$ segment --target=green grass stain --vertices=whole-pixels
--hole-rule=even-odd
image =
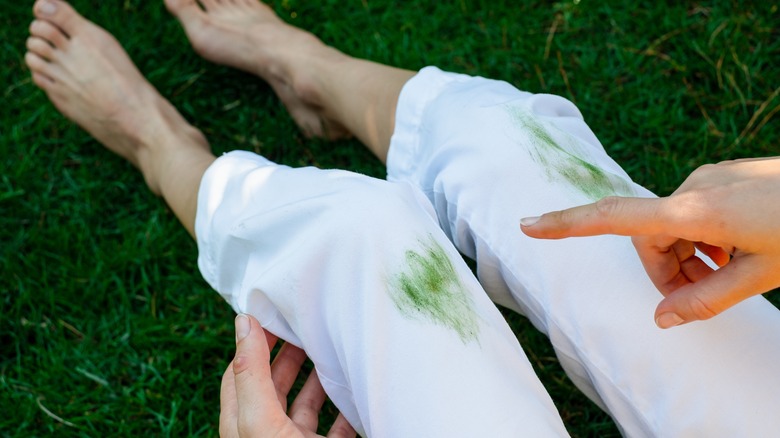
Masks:
[[[562,147],[549,130],[557,128],[550,124],[549,128],[541,121],[533,116],[526,110],[509,105],[508,109],[523,131],[527,133],[534,148],[530,151],[532,156],[539,164],[543,166],[550,180],[563,180],[590,199],[595,201],[607,196],[615,195],[624,196],[631,196],[635,194],[630,184],[622,177],[606,171],[591,163],[583,157],[577,140],[565,132],[558,130],[567,143]]]
[[[473,309],[473,301],[460,280],[451,261],[442,247],[431,236],[426,240],[421,240],[419,250],[408,250],[405,254],[405,269],[392,280],[391,297],[401,313],[410,318],[422,318],[455,331],[464,344],[477,339],[479,331],[478,317]]]

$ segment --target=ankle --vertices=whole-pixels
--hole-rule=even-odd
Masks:
[[[162,187],[163,179],[177,163],[186,160],[188,156],[194,155],[199,156],[205,153],[211,154],[208,142],[203,134],[197,129],[187,123],[182,119],[180,123],[175,124],[175,129],[170,125],[164,130],[158,131],[154,138],[146,139],[140,143],[137,152],[137,165],[143,176],[149,189],[158,196],[162,194]]]
[[[324,80],[332,70],[349,61],[350,57],[335,49],[322,43],[318,40],[320,47],[308,54],[302,54],[302,56],[291,57],[290,61],[286,66],[287,83],[301,100],[312,107],[319,108],[327,107],[327,84]]]

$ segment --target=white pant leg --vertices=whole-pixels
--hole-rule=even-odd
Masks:
[[[248,152],[235,152],[219,158],[206,172],[200,187],[196,223],[200,270],[208,281],[237,311],[254,314],[265,328],[305,350],[314,363],[327,394],[360,434],[379,437],[561,436],[566,434],[559,416],[508,326],[437,224],[429,201],[408,183],[390,183],[347,172],[280,166]]]
[[[713,319],[663,331],[654,326],[653,312],[661,297],[645,273],[628,238],[613,236],[546,241],[528,238],[520,231],[518,219],[593,201],[610,194],[653,196],[635,183],[609,158],[575,106],[559,96],[526,94],[503,82],[446,73],[427,67],[407,83],[401,93],[388,160],[388,179],[416,184],[434,204],[441,226],[462,253],[477,260],[479,279],[494,301],[521,312],[550,338],[567,373],[588,396],[608,410],[628,436],[773,436],[780,430],[780,372],[780,312],[762,297],[754,297]]]

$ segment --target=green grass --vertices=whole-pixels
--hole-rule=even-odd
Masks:
[[[0,428],[1,436],[214,436],[217,432],[219,379],[233,351],[232,310],[201,280],[196,265],[196,247],[161,201],[149,193],[133,168],[95,143],[89,136],[59,115],[30,81],[23,60],[30,2],[5,2],[0,19],[0,221]],[[616,1],[475,1],[400,3],[384,0],[306,2],[291,0],[274,5],[285,19],[315,32],[329,43],[353,55],[412,69],[432,64],[448,70],[503,79],[529,91],[560,94],[575,101],[611,155],[638,181],[660,194],[669,194],[697,165],[726,159],[779,154],[780,10],[767,1],[651,2]],[[151,82],[208,136],[216,152],[238,148],[256,151],[285,164],[345,168],[383,177],[383,167],[356,142],[330,143],[304,140],[266,85],[250,76],[201,61],[191,52],[176,22],[165,11],[161,1],[98,2],[76,0],[77,9],[116,35]],[[546,339],[533,330],[523,318],[512,314],[509,318],[531,360],[555,400],[570,432],[577,436],[617,436],[610,418],[577,392],[563,374]]]

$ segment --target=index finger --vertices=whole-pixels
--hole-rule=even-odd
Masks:
[[[238,406],[235,388],[235,380],[232,361],[223,374],[220,392],[220,407],[219,428],[220,436],[225,437],[234,437],[238,436]]]
[[[296,380],[301,368],[307,357],[305,352],[299,348],[289,343],[284,343],[278,352],[271,366],[272,380],[280,403],[285,411],[287,407],[287,397]]]
[[[629,236],[660,234],[678,235],[681,224],[676,215],[668,213],[668,198],[647,198],[607,197],[595,203],[575,207],[564,210],[547,213],[538,218],[526,218],[521,220],[521,229],[529,237],[552,239],[610,234]],[[671,234],[666,230],[675,230]]]

